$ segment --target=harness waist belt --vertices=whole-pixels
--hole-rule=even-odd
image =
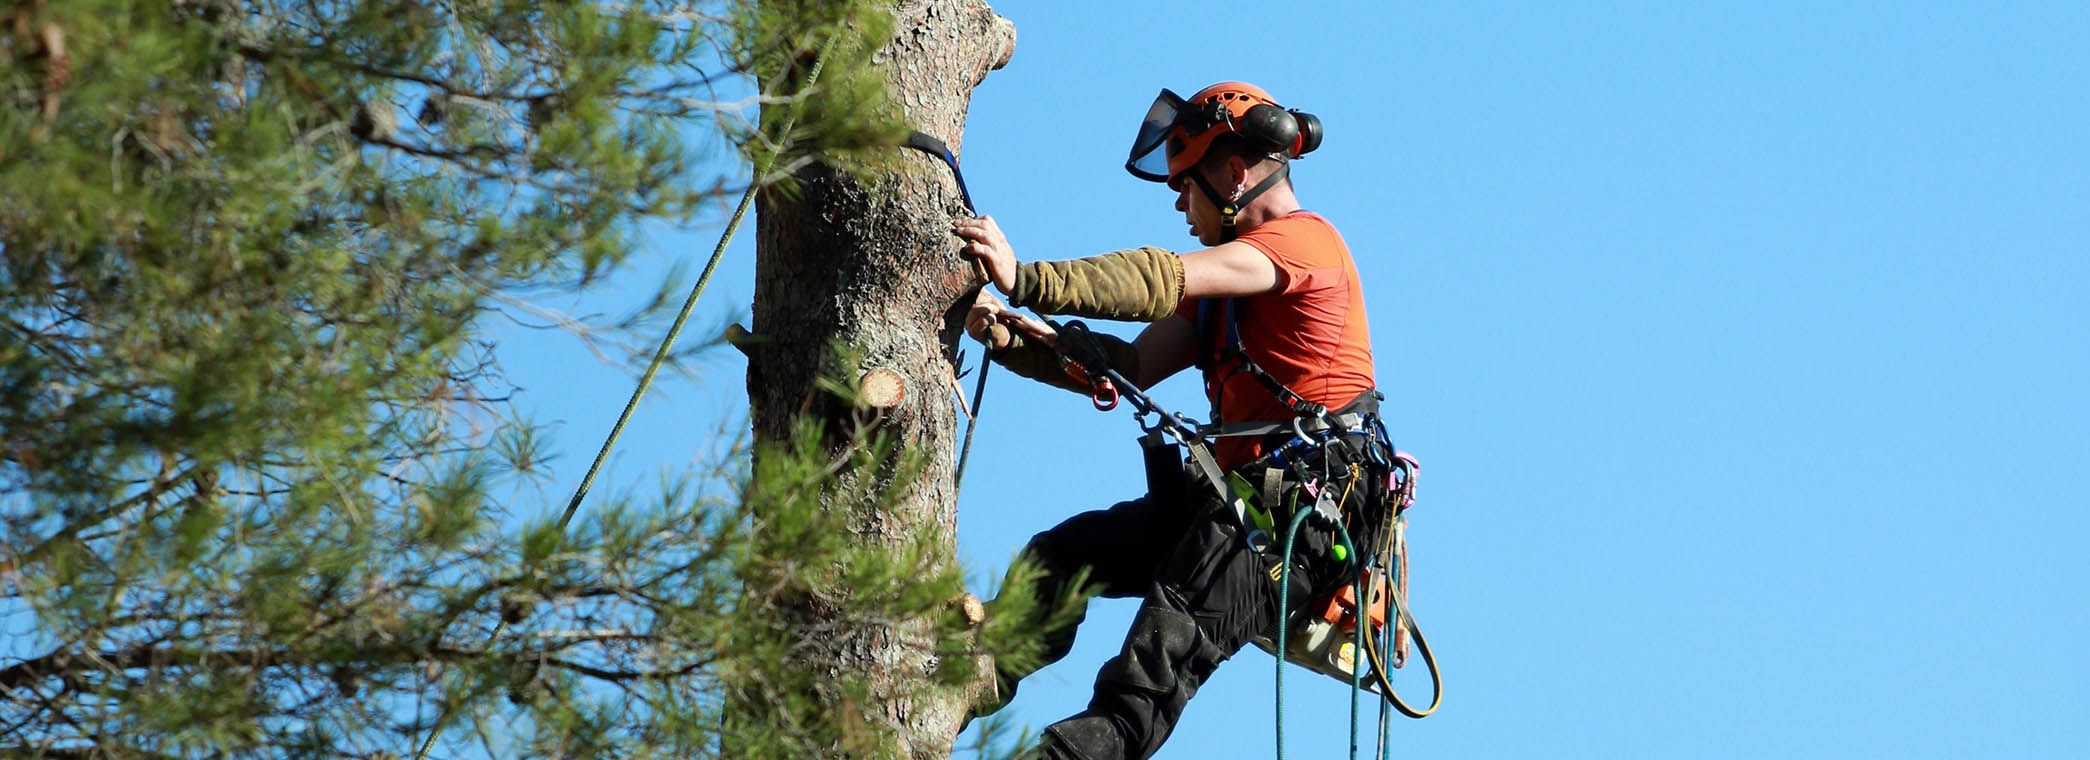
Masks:
[[[1307,433],[1316,433],[1333,428],[1339,428],[1346,431],[1359,431],[1364,422],[1364,415],[1359,413],[1349,413],[1330,417],[1326,422],[1317,418],[1303,418],[1298,420],[1225,423],[1205,425],[1196,430],[1198,435],[1205,438],[1216,438],[1250,436],[1259,436],[1296,430]]]
[[[1230,423],[1213,423],[1198,428],[1197,433],[1202,438],[1213,438],[1266,435],[1285,432],[1314,433],[1335,429],[1345,432],[1361,432],[1369,416],[1377,415],[1382,397],[1377,390],[1367,390],[1332,414],[1296,417],[1292,420],[1274,421],[1249,421]]]

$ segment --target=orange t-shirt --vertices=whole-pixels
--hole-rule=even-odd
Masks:
[[[1286,387],[1310,401],[1336,410],[1375,386],[1368,322],[1360,280],[1351,254],[1337,230],[1323,216],[1299,210],[1255,227],[1236,238],[1262,251],[1276,267],[1281,285],[1276,293],[1232,299],[1241,343],[1248,357]],[[1205,368],[1206,391],[1221,422],[1286,421],[1294,416],[1288,408],[1235,360]],[[1203,365],[1226,343],[1225,299],[1190,299],[1177,312],[1197,325]],[[1221,467],[1229,471],[1256,459],[1262,450],[1260,437],[1219,438],[1214,451]],[[1200,300],[1209,300],[1202,324],[1198,324]]]

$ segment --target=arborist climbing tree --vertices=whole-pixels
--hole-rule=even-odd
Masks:
[[[1148,452],[1149,493],[1101,510],[1080,513],[1035,536],[1023,551],[1046,575],[1033,591],[1049,600],[1067,594],[1078,573],[1088,570],[1086,593],[1143,599],[1120,653],[1102,667],[1088,708],[1047,728],[1043,753],[1050,758],[1145,758],[1156,752],[1201,684],[1238,649],[1277,630],[1281,596],[1298,607],[1357,580],[1359,547],[1388,546],[1397,459],[1380,423],[1364,291],[1350,252],[1331,221],[1303,208],[1289,177],[1289,162],[1319,147],[1322,127],[1315,116],[1283,108],[1257,86],[1224,81],[1184,99],[1164,89],[1141,123],[1126,169],[1139,178],[1167,184],[1201,249],[1180,253],[1149,246],[1072,260],[1023,263],[991,217],[960,220],[954,228],[1007,302],[983,290],[967,317],[967,332],[988,345],[991,357],[1017,374],[1113,402],[1116,391],[1097,384],[1097,369],[1068,362],[1071,336],[1085,343],[1090,363],[1104,363],[1140,390],[1194,366],[1202,373],[1213,422],[1201,432],[1217,441],[1189,462]],[[1148,322],[1134,341],[1052,325],[1014,311]],[[1076,631],[1072,625],[1048,632],[1047,663],[1068,653]],[[998,697],[1004,705],[1028,671],[997,667]],[[1285,525],[1300,525],[1290,551],[1272,538]]]

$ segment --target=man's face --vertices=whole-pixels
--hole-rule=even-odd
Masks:
[[[1174,207],[1184,214],[1192,236],[1207,247],[1220,243],[1220,213],[1213,204],[1188,176],[1180,176],[1170,181],[1169,186],[1179,194]],[[1200,171],[1198,167],[1189,171]]]

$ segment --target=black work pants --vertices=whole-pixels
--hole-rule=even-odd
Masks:
[[[1275,630],[1281,534],[1267,553],[1251,549],[1235,514],[1214,495],[1172,498],[1149,496],[1075,516],[1034,537],[1024,552],[1046,571],[1036,590],[1046,600],[1062,599],[1078,570],[1089,568],[1087,594],[1143,598],[1120,653],[1102,667],[1087,709],[1046,729],[1045,757],[1096,760],[1151,757],[1168,737],[1191,697],[1214,670],[1258,633]],[[1332,559],[1333,528],[1311,519],[1301,530],[1293,558],[1291,605],[1296,614],[1315,593],[1341,585],[1347,566]],[[1047,632],[1046,663],[1058,660],[1071,649],[1075,625]],[[1000,673],[1007,692],[1026,673]]]

